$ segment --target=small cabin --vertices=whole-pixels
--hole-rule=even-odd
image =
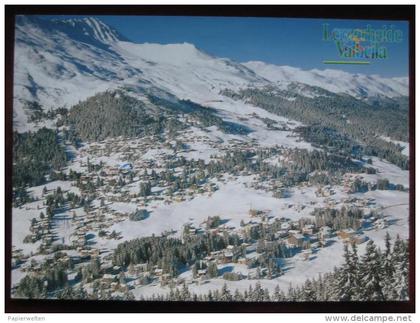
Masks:
[[[355,235],[355,231],[354,230],[350,228],[351,229],[346,229],[338,231],[337,234],[338,237],[343,240],[347,240],[351,238]]]
[[[297,247],[301,248],[303,245],[304,240],[304,236],[301,234],[297,233],[294,233],[290,234],[287,240],[288,245],[292,247]]]

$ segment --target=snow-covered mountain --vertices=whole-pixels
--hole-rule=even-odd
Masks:
[[[375,96],[383,96],[389,98],[408,95],[408,77],[384,78],[378,75],[353,74],[339,70],[330,69],[320,70],[316,69],[308,70],[303,70],[299,68],[287,66],[279,66],[257,61],[242,63],[257,74],[274,83],[281,87],[286,88],[288,84],[295,82],[302,83],[323,88],[331,92],[338,93],[345,93],[360,98]]]
[[[403,78],[388,79],[377,76],[355,75],[335,70],[318,70],[304,71],[294,67],[269,65],[261,62],[252,62],[241,64],[225,58],[212,57],[189,43],[177,44],[138,44],[129,41],[117,31],[95,18],[52,20],[48,21],[34,16],[17,16],[15,39],[14,114],[15,127],[24,131],[28,123],[24,102],[37,101],[46,109],[52,109],[63,106],[70,106],[99,92],[124,86],[132,88],[139,93],[147,87],[170,93],[181,99],[189,99],[200,103],[204,103],[223,99],[219,92],[224,89],[236,89],[272,84],[283,87],[288,84],[298,82],[320,87],[332,92],[341,92],[360,97],[380,95],[390,97],[407,95],[407,80]]]
[[[35,17],[19,16],[16,23],[15,52],[14,94],[15,102],[15,125],[19,127],[28,123],[24,110],[25,101],[37,101],[47,109],[63,106],[70,106],[100,91],[125,86],[136,88],[156,87],[182,98],[186,98],[203,102],[219,98],[219,90],[226,88],[236,88],[267,82],[246,67],[228,59],[212,57],[188,43],[163,45],[159,44],[138,44],[130,42],[114,30],[95,18],[56,20],[48,21]]]
[[[78,19],[56,20],[52,20],[51,23],[57,26],[58,29],[63,29],[68,31],[70,35],[75,35],[77,38],[81,35],[88,37],[86,38],[94,39],[105,44],[109,44],[118,41],[127,39],[116,30],[110,27],[99,20],[94,18],[89,17],[87,18]]]
[[[356,226],[358,214],[371,217],[357,231],[358,250],[363,252],[370,240],[383,247],[385,233],[407,239],[409,231],[409,159],[407,97],[391,98],[406,93],[406,78],[387,79],[374,76],[354,75],[335,70],[309,71],[254,62],[243,64],[209,55],[191,44],[140,44],[131,42],[114,29],[94,18],[46,20],[31,16],[18,16],[16,25],[14,75],[14,130],[33,133],[13,134],[13,207],[11,216],[13,253],[11,277],[13,298],[72,298],[94,296],[96,283],[100,283],[102,296],[115,299],[148,299],[152,295],[171,295],[170,282],[185,281],[185,288],[198,295],[216,295],[215,289],[247,291],[261,280],[261,290],[288,292],[289,286],[305,286],[307,280],[331,272],[343,264],[342,249],[344,242],[338,230]],[[103,269],[119,260],[118,279],[130,272],[126,284],[104,284],[103,270],[88,283],[78,272],[90,273],[88,254],[100,261]],[[246,255],[212,240],[215,248],[207,247],[207,234],[213,235],[215,227],[236,246],[238,238],[251,229]],[[295,222],[305,225],[301,233],[313,233],[303,246],[289,246],[290,237],[299,234],[290,230]],[[162,258],[159,252],[126,261],[126,256],[150,243],[152,247],[168,246]],[[214,273],[198,277],[196,263],[202,259]],[[62,279],[50,282],[49,275],[55,268],[50,260],[64,261],[57,272]],[[142,262],[161,270],[151,270],[145,279],[145,272],[128,265]],[[207,251],[213,249],[225,256],[221,264],[218,256],[207,263]],[[66,265],[68,257],[80,257],[81,262],[74,268]],[[189,257],[176,257],[176,253],[184,253],[197,246],[202,248]],[[308,225],[322,218],[331,228]],[[236,260],[239,256],[253,263],[248,266]],[[333,220],[335,209],[340,215],[340,223]],[[167,283],[157,284],[160,277],[168,277]],[[236,258],[226,262],[228,250]],[[281,261],[270,261],[274,251]],[[67,277],[71,288],[62,289]],[[261,245],[259,236],[269,239]],[[318,241],[319,232],[327,233]],[[47,288],[30,288],[41,284]],[[208,283],[195,284],[203,279]]]

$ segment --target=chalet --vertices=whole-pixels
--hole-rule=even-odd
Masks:
[[[332,229],[328,226],[324,226],[320,228],[318,234],[319,232],[319,238],[322,239],[331,238],[332,234]]]
[[[211,254],[210,255],[214,258],[216,258],[222,254],[222,251],[213,251],[209,253]]]
[[[171,279],[171,275],[169,274],[162,274],[161,276],[160,274],[159,281],[162,286],[163,286],[169,283]]]
[[[204,261],[208,263],[209,262],[214,261],[214,257],[212,256],[206,256],[204,259]]]
[[[112,263],[106,263],[102,265],[102,269],[105,273],[110,274],[117,274],[114,271]]]
[[[50,226],[50,220],[48,218],[44,218],[46,219],[40,220],[39,225],[43,228],[49,228]]]
[[[116,291],[119,286],[119,283],[114,281],[110,283],[110,287],[112,291]]]
[[[119,165],[119,169],[120,171],[125,172],[127,173],[132,171],[133,167],[134,166],[130,163],[126,163],[128,162],[124,163],[123,163]]]
[[[291,228],[296,230],[300,228],[300,224],[299,221],[294,221],[292,222],[291,223]]]
[[[85,246],[86,242],[86,238],[84,237],[78,237],[74,242],[73,240],[73,244],[77,246],[81,247]]]
[[[242,244],[241,242],[241,247],[248,249],[248,248],[252,246],[250,243],[243,242]]]
[[[37,234],[31,234],[30,236],[29,234],[30,240],[30,242],[34,243],[35,242],[38,240],[39,240],[39,238]]]
[[[289,233],[289,231],[287,230],[280,230],[275,233],[275,238],[278,239],[284,238],[288,237]]]
[[[146,263],[140,263],[142,264],[138,264],[134,265],[134,270],[138,273],[142,272],[146,272],[148,269],[148,264]]]
[[[306,224],[302,229],[302,234],[307,235],[312,235],[314,230],[314,225],[312,224]]]
[[[260,279],[260,277],[259,273],[256,272],[258,271],[253,270],[255,271],[250,271],[248,274],[248,279]]]
[[[310,246],[310,242],[308,238],[301,234],[297,233],[293,234],[290,234],[287,240],[287,244],[291,247],[303,248],[307,248]]]
[[[116,275],[104,274],[101,280],[100,279],[100,284],[102,288],[109,288],[113,282],[116,282],[117,278],[117,276]]]
[[[355,234],[355,231],[352,229],[351,228],[347,229],[341,230],[337,232],[337,235],[340,239],[345,240],[351,239]]]
[[[81,249],[80,252],[80,256],[82,261],[90,260],[91,259],[90,250],[88,249]]]
[[[186,201],[186,199],[184,195],[182,193],[181,195],[175,196],[174,200],[177,202],[182,202]]]
[[[246,234],[249,234],[253,228],[258,227],[259,224],[255,222],[249,221],[251,222],[246,223],[243,228],[243,232]]]
[[[288,222],[283,222],[280,226],[282,230],[289,230],[291,227],[290,223]]]
[[[119,292],[125,293],[129,291],[129,286],[127,284],[123,283],[121,284],[119,284],[118,288]]]
[[[260,210],[250,208],[249,211],[249,215],[252,217],[260,216],[260,215],[264,214],[264,212]]]
[[[373,224],[375,229],[377,230],[386,228],[387,227],[387,223],[385,219],[381,218],[382,219],[377,219]]]
[[[119,174],[119,170],[116,168],[110,168],[106,170],[106,174],[109,176],[115,176]]]
[[[81,257],[79,256],[72,256],[70,257],[73,264],[79,264],[81,261]]]
[[[149,284],[151,280],[148,272],[145,272],[137,278],[134,282],[135,285],[145,285]]]
[[[78,278],[78,272],[71,272],[67,274],[67,278],[69,282],[70,281],[76,282]]]
[[[270,248],[274,246],[275,244],[275,242],[273,241],[268,240],[264,240],[264,243],[266,248]]]
[[[37,263],[35,265],[31,266],[31,270],[36,273],[41,273],[42,269],[42,268],[41,264]]]
[[[58,259],[58,263],[59,262],[63,264],[67,264],[67,266],[70,262],[70,257],[66,255],[67,256],[64,256]]]
[[[207,269],[199,269],[197,272],[197,276],[199,277],[203,277],[204,275],[204,278],[207,274]]]
[[[303,235],[296,233],[291,233],[288,238],[287,240],[287,244],[292,247],[298,247],[302,245],[303,241]]]
[[[228,263],[232,262],[233,258],[233,252],[229,251],[225,251],[227,252],[224,252],[223,257],[221,259],[221,263]]]
[[[248,263],[248,259],[245,257],[241,257],[239,258],[238,259],[238,264],[247,265]]]
[[[44,259],[45,264],[51,265],[52,264],[55,262],[55,256],[53,255],[47,255]]]
[[[159,268],[155,268],[154,271],[155,276],[159,276],[158,277],[162,275],[163,273],[163,269]]]
[[[35,224],[30,226],[30,231],[32,232],[36,232],[40,229],[40,225],[39,224]]]

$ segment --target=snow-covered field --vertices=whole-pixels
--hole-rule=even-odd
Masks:
[[[198,228],[209,216],[219,216],[226,221],[225,225],[239,229],[241,220],[247,221],[251,219],[249,213],[250,208],[265,210],[270,217],[277,218],[285,217],[294,220],[310,217],[314,208],[327,205],[325,198],[315,196],[316,187],[296,187],[287,198],[276,199],[268,192],[260,191],[247,187],[254,180],[253,176],[232,178],[225,183],[218,183],[219,189],[210,196],[206,194],[198,196],[192,199],[167,205],[153,201],[148,207],[151,213],[147,219],[139,222],[133,222],[128,219],[113,225],[107,230],[121,232],[122,240],[110,240],[98,237],[96,232],[90,232],[94,237],[92,241],[95,247],[105,251],[110,251],[123,241],[153,235],[159,235],[166,231],[176,230],[175,236],[179,236],[184,224],[190,223]],[[337,238],[332,238],[328,247],[317,249],[308,260],[303,260],[300,253],[287,260],[284,265],[285,274],[272,280],[260,279],[262,286],[273,290],[277,284],[285,291],[291,284],[298,285],[308,278],[316,277],[321,273],[329,272],[342,263],[343,243]],[[402,238],[408,238],[408,192],[378,191],[354,194],[353,196],[362,199],[371,199],[375,200],[374,209],[383,208],[384,214],[389,224],[386,228],[378,230],[375,229],[363,232],[382,248],[385,233],[389,232],[394,239],[398,235]],[[39,244],[26,244],[22,242],[29,229],[30,220],[39,214],[38,206],[42,209],[42,202],[29,203],[25,208],[13,210],[13,245],[27,253],[35,252]],[[199,286],[191,285],[189,290],[197,292],[205,292],[206,290],[220,288],[226,281],[219,277]],[[162,292],[169,292],[169,288],[152,285],[136,287],[133,294],[146,296]],[[139,206],[135,203],[116,202],[109,205],[111,209],[124,213],[134,212]],[[59,242],[68,240],[72,229],[71,225],[61,223],[55,230]],[[218,265],[221,272],[231,271],[245,273],[250,272],[243,265]],[[237,282],[228,282],[229,288],[242,290],[247,289],[250,283],[255,284],[254,280],[244,280]],[[337,193],[329,198],[337,202],[339,208],[347,196],[339,187],[334,187]],[[46,185],[49,190],[59,186],[64,190],[78,191],[64,182],[58,181]],[[13,281],[15,285],[23,277],[19,270],[13,270]],[[42,187],[33,188],[34,196],[40,196]],[[191,278],[191,271],[182,273],[182,278]],[[363,252],[365,243],[359,246],[359,251]],[[405,175],[401,170],[399,177],[403,179]],[[77,214],[83,214],[83,210],[77,209]],[[70,214],[59,214],[57,216],[68,216]],[[300,206],[297,208],[288,206]]]
[[[290,285],[297,286],[303,284],[306,279],[317,278],[319,274],[331,272],[343,262],[343,252],[344,244],[338,237],[330,239],[328,247],[316,249],[308,260],[304,260],[300,252],[293,257],[286,259],[284,264],[285,272],[282,276],[272,279],[258,279],[262,286],[272,291],[277,285],[286,292]],[[375,199],[377,206],[384,206],[384,216],[391,225],[382,229],[373,229],[363,232],[366,236],[382,249],[384,248],[384,239],[387,231],[394,240],[398,234],[402,239],[408,239],[409,222],[408,193],[391,191],[376,191],[363,194],[354,194],[358,197]],[[310,216],[308,208],[303,213],[282,211],[284,204],[296,202],[302,203],[305,197],[309,200],[316,201],[315,195],[310,194],[311,190],[301,191],[297,190],[292,197],[281,202],[275,202],[269,203],[270,199],[247,196],[257,207],[262,206],[272,210],[271,214],[277,217],[282,216],[297,219]],[[249,279],[238,281],[227,281],[221,278],[216,278],[202,284],[189,286],[190,291],[199,294],[205,293],[209,290],[220,289],[226,283],[233,292],[236,288],[240,291],[247,290],[250,284],[254,286],[257,280]],[[170,293],[169,287],[162,287],[158,285],[138,286],[134,291],[134,295],[148,297],[153,295]],[[234,272],[246,274],[250,271],[246,266],[235,264],[218,265],[220,272]],[[229,202],[225,213],[217,212],[213,214],[235,214],[231,209],[239,195],[229,195]],[[228,222],[234,224],[241,219],[249,219],[247,212],[238,212],[237,217]],[[364,254],[366,242],[357,246],[360,254]],[[182,274],[182,277],[192,279],[192,273],[189,271]],[[318,203],[312,206],[312,210],[322,204],[318,198]],[[340,199],[344,196],[339,193],[334,198]]]

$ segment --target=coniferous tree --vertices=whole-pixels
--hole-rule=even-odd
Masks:
[[[352,301],[356,301],[361,299],[361,294],[362,290],[361,287],[360,264],[357,246],[354,242],[352,245],[352,252],[350,258],[350,262],[351,274],[350,278],[352,282]]]
[[[395,269],[393,263],[391,245],[391,238],[389,232],[387,232],[385,238],[385,250],[382,256],[382,273],[383,289],[384,297],[387,299],[392,299],[392,292],[394,288],[392,281],[394,276]]]
[[[220,297],[220,301],[232,301],[233,298],[225,282],[222,288]]]
[[[351,262],[351,256],[347,244],[344,244],[344,255],[345,261],[342,267],[337,270],[337,274],[335,282],[335,298],[340,301],[347,301],[351,300],[353,295],[352,276],[353,276]]]
[[[26,275],[19,283],[16,293],[18,297],[33,299],[44,298],[46,295],[46,291],[43,279],[40,278],[35,276]]]
[[[394,273],[392,279],[393,288],[391,293],[392,299],[401,300],[408,300],[408,249],[407,242],[402,241],[398,236],[394,244],[392,259],[393,257]]]
[[[362,300],[384,301],[384,297],[382,289],[381,270],[381,258],[380,254],[372,240],[367,243],[366,252],[362,259],[361,266],[361,287],[362,291],[361,296]]]

